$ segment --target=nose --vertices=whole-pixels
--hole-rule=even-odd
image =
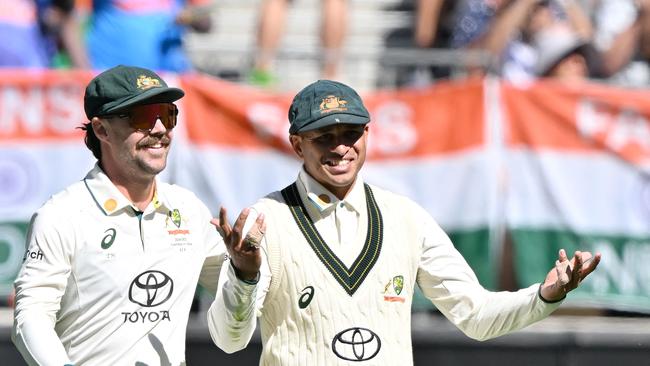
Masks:
[[[330,148],[331,151],[336,153],[342,156],[350,149],[351,145],[349,144],[343,139],[339,136],[338,135],[334,142]]]
[[[157,116],[156,121],[153,127],[150,131],[150,134],[163,134],[167,132],[167,129],[163,124],[160,118],[158,117]]]

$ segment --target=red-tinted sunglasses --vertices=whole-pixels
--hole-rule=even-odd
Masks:
[[[131,127],[137,130],[151,131],[154,127],[158,119],[160,119],[163,125],[167,130],[171,130],[176,126],[178,113],[178,108],[172,103],[160,103],[158,104],[138,105],[130,108],[128,112],[111,116],[104,116],[108,118],[112,117],[127,118],[130,126]]]

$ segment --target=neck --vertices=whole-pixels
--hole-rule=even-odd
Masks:
[[[114,182],[119,191],[123,193],[133,204],[139,211],[145,211],[146,207],[150,204],[153,199],[155,190],[155,181],[151,180],[150,182],[144,184],[136,183],[132,183],[132,182],[128,185],[122,185]]]
[[[140,211],[144,211],[153,199],[155,191],[155,175],[150,175],[139,177],[125,174],[117,170],[103,168],[105,173],[120,192]]]

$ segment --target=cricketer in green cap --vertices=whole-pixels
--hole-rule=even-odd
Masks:
[[[296,96],[289,112],[291,125],[289,139],[293,150],[303,163],[295,182],[261,198],[231,227],[224,212],[219,221],[221,232],[245,237],[242,247],[249,247],[254,255],[240,256],[240,267],[260,276],[253,297],[235,287],[242,281],[219,277],[220,286],[208,313],[208,328],[213,341],[226,352],[232,353],[246,347],[258,322],[263,340],[260,365],[350,365],[350,361],[376,365],[413,365],[410,309],[416,287],[461,330],[473,339],[484,340],[518,330],[549,315],[598,265],[601,255],[577,251],[571,259],[563,248],[543,283],[514,292],[491,292],[482,287],[472,269],[431,215],[415,202],[404,196],[365,182],[360,172],[366,157],[370,129],[368,114],[356,92],[343,84],[322,80],[308,86]],[[252,223],[255,218],[268,220],[268,225],[252,235],[244,230],[244,222]]]
[[[184,93],[181,89],[167,86],[165,81],[153,71],[139,67],[119,65],[103,72],[96,76],[86,87],[84,99],[84,110],[89,120],[96,116],[111,114],[125,110],[132,106],[137,105],[160,103],[171,103],[183,97]]]
[[[99,117],[103,120],[113,122],[120,120],[128,120],[131,128],[141,131],[151,131],[159,119],[168,131],[174,128],[177,120],[178,110],[173,102],[183,97],[184,93],[181,89],[168,86],[166,82],[153,71],[143,68],[132,66],[119,65],[102,72],[90,81],[86,88],[84,98],[84,109],[89,122],[80,127],[86,134],[84,142],[98,160],[102,162],[102,152],[97,134],[91,125],[93,120]],[[97,127],[101,125],[96,123]]]
[[[302,159],[305,172],[339,199],[343,199],[353,187],[359,172],[365,161],[370,118],[369,114],[360,97],[352,88],[339,82],[328,80],[319,80],[303,88],[294,98],[288,114],[290,123],[290,142],[295,153]]]
[[[364,125],[371,121],[369,114],[357,92],[350,87],[342,83],[329,80],[319,80],[302,89],[294,98],[289,110],[290,134],[309,131],[336,124],[359,124]]]
[[[117,66],[100,74],[89,83],[85,98],[88,120],[79,127],[86,132],[85,142],[98,160],[86,176],[57,193],[33,215],[28,231],[27,250],[39,256],[26,257],[15,283],[16,294],[12,340],[28,365],[186,365],[185,344],[188,316],[197,285],[212,293],[216,292],[221,267],[238,281],[253,281],[257,276],[257,269],[251,271],[239,258],[254,255],[258,248],[241,245],[242,238],[238,235],[222,237],[213,225],[210,210],[189,190],[158,178],[166,167],[179,111],[173,102],[183,96],[181,89],[171,88],[154,72],[137,67]],[[262,217],[251,228],[261,236],[264,230]]]

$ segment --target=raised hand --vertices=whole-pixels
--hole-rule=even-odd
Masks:
[[[244,238],[243,235],[243,227],[250,212],[249,208],[244,208],[232,227],[229,223],[227,216],[227,210],[221,206],[219,219],[212,219],[211,223],[217,227],[224,239],[230,258],[232,264],[237,274],[240,279],[252,281],[256,279],[261,265],[260,243],[264,235],[266,226],[264,220],[264,216],[261,212]]]
[[[545,281],[540,290],[541,297],[549,302],[558,301],[564,298],[567,293],[578,287],[584,278],[596,269],[601,259],[601,254],[597,252],[594,256],[589,252],[576,251],[570,262],[564,249],[560,249],[559,256],[554,268],[550,270],[546,277]]]

